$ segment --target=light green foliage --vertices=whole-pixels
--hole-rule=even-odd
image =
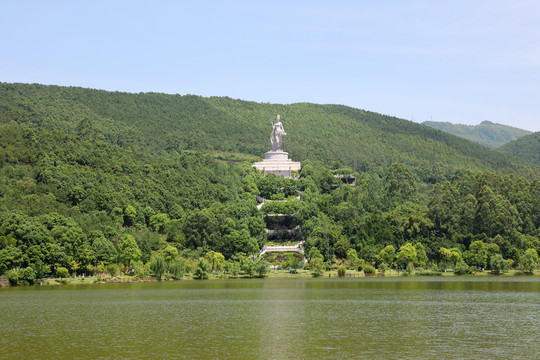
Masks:
[[[500,254],[496,254],[491,256],[490,261],[491,273],[495,275],[498,275],[508,269],[508,265],[507,261],[504,260]]]
[[[197,264],[193,274],[194,278],[201,280],[204,279],[208,279],[211,269],[210,265],[206,260],[202,259],[200,259]]]
[[[263,257],[258,257],[256,261],[255,262],[255,270],[257,277],[262,278],[266,277],[269,271],[270,271],[269,267],[269,263],[262,258]]]
[[[133,263],[132,262],[133,270],[133,275],[136,277],[142,278],[143,277],[148,276],[148,271],[147,267],[143,264],[144,263],[140,260]]]
[[[292,273],[296,273],[298,269],[302,268],[302,263],[300,259],[298,257],[291,253],[289,253],[286,258],[285,263],[285,267],[289,269]]]
[[[376,272],[375,268],[373,266],[369,265],[365,265],[363,269],[364,273],[367,274],[375,274]]]
[[[8,246],[0,250],[0,274],[4,273],[7,270],[11,270],[20,265],[22,258],[22,251],[18,247],[14,246]]]
[[[313,259],[318,258],[322,260],[320,261],[324,261],[324,257],[316,247],[311,247],[310,251],[309,249],[308,257],[309,259]]]
[[[384,262],[390,265],[393,263],[395,256],[395,248],[391,245],[387,245],[384,249],[380,251],[379,256],[383,262]]]
[[[397,262],[400,266],[405,267],[409,264],[413,264],[418,261],[417,260],[417,252],[415,247],[410,243],[406,243],[405,245],[401,246],[399,251],[396,257]]]
[[[315,277],[319,277],[323,274],[324,270],[324,266],[323,259],[319,257],[314,257],[310,259],[309,265],[312,271],[312,276]]]
[[[229,277],[236,278],[238,275],[241,269],[240,263],[236,261],[231,261],[227,262],[227,272],[229,275]]]
[[[159,231],[163,231],[164,227],[170,220],[168,215],[164,213],[157,213],[159,214],[152,215],[149,220],[149,224],[154,230]]]
[[[118,266],[116,263],[112,263],[106,266],[106,271],[110,276],[111,278],[117,275],[119,271],[119,267]]]
[[[347,265],[349,269],[359,270],[357,269],[362,265],[362,260],[358,258],[358,257],[357,253],[355,249],[349,249],[347,252]]]
[[[338,277],[344,277],[346,276],[347,268],[343,265],[341,265],[338,269],[337,271]]]
[[[520,257],[520,261],[521,267],[524,272],[528,274],[532,274],[535,269],[537,268],[539,260],[538,254],[535,249],[530,248],[526,250],[522,256]]]
[[[466,263],[477,268],[478,269],[482,269],[486,267],[487,263],[488,255],[486,246],[483,241],[478,240],[473,242],[469,247],[469,250],[464,253],[464,259]]]
[[[169,264],[169,273],[176,279],[180,279],[183,277],[185,269],[185,262],[183,259],[179,258],[174,260]]]
[[[242,259],[241,266],[242,271],[244,272],[247,277],[253,277],[256,271],[255,262],[250,257],[246,257]]]
[[[295,214],[299,209],[301,205],[300,200],[292,199],[294,200],[282,201],[268,201],[262,206],[261,211],[266,214]]]
[[[474,274],[473,268],[469,266],[462,260],[457,263],[456,264],[454,268],[454,274],[457,275],[469,275]]]
[[[178,257],[178,249],[175,247],[171,245],[167,245],[167,246],[163,251],[163,257],[166,263],[168,264],[170,263]]]
[[[137,213],[136,209],[131,205],[128,205],[124,210],[124,226],[130,226],[134,225],[136,221]]]
[[[69,270],[67,268],[63,267],[60,267],[56,269],[56,275],[61,278],[65,278],[69,276]]]
[[[167,265],[166,261],[165,260],[162,256],[156,256],[151,262],[150,268],[153,273],[157,278],[160,281],[162,277],[165,272]]]
[[[489,147],[497,148],[514,140],[519,139],[531,133],[528,131],[505,125],[494,123],[486,120],[477,125],[452,124],[448,122],[443,122],[425,121],[422,124],[441,130],[448,133],[453,134]]]
[[[142,254],[139,248],[135,239],[132,235],[127,234],[127,235],[122,236],[118,243],[119,261],[128,267],[131,263],[131,261],[136,261],[140,259]]]
[[[216,271],[219,272],[223,271],[225,269],[226,263],[224,255],[219,252],[211,251],[210,251],[206,254],[206,258],[209,262],[211,264],[212,272]]]
[[[417,261],[416,261],[419,267],[425,268],[426,265],[428,260],[424,245],[420,242],[418,242],[414,244],[417,254]]]

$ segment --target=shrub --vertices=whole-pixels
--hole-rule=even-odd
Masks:
[[[150,267],[153,273],[157,278],[160,281],[165,271],[166,265],[164,258],[161,256],[156,256],[153,260]]]
[[[210,264],[205,260],[204,259],[200,259],[195,269],[194,273],[194,277],[198,279],[208,279],[209,275],[209,273],[211,270]]]
[[[63,267],[59,267],[56,272],[58,277],[63,278],[65,278],[69,276],[69,272],[67,268]]]
[[[341,265],[338,269],[337,271],[338,277],[345,277],[347,269],[344,265]]]
[[[239,262],[231,261],[227,263],[227,271],[230,277],[236,278],[238,275],[240,271],[240,264]]]
[[[312,258],[310,262],[310,266],[312,270],[312,276],[315,277],[320,277],[323,273],[324,269],[323,266],[323,260],[319,258]]]
[[[10,285],[13,286],[14,286],[18,285],[18,281],[19,277],[18,272],[15,270],[9,270],[6,274]]]
[[[363,269],[364,273],[364,274],[368,275],[372,275],[376,273],[376,271],[374,267],[370,265],[365,265]]]
[[[169,271],[173,278],[177,279],[181,279],[183,276],[185,267],[185,263],[184,260],[180,259],[175,259],[177,260],[173,260],[169,266]]]
[[[467,265],[464,261],[460,261],[462,262],[458,262],[454,268],[454,274],[457,275],[467,275],[474,274],[474,272],[471,267]]]
[[[504,260],[500,254],[494,254],[490,259],[491,273],[494,275],[499,275],[503,272],[508,269],[508,262]]]
[[[295,199],[294,200],[284,201],[268,201],[261,207],[261,211],[265,214],[293,214],[297,212],[300,207],[301,203],[299,200]]]
[[[260,257],[256,260],[255,265],[255,269],[257,276],[257,277],[262,278],[266,277],[269,271],[269,263],[262,258],[263,257]]]
[[[437,271],[423,270],[424,271],[420,271],[416,272],[416,275],[419,276],[442,276],[442,272]]]
[[[111,278],[117,274],[119,270],[118,265],[114,263],[110,263],[112,264],[107,265],[106,270],[108,274],[109,274]]]

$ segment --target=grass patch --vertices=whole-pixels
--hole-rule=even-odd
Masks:
[[[443,276],[443,274],[442,272],[427,270],[420,270],[415,273],[416,276]]]

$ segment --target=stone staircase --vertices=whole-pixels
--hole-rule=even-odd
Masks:
[[[269,246],[265,245],[261,250],[260,255],[262,255],[267,252],[298,252],[302,254],[303,256],[304,252],[303,246],[305,243],[305,241],[302,241],[292,246]]]

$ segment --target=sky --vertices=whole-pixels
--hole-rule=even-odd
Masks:
[[[519,0],[341,1],[294,0],[254,1],[138,1],[134,0],[24,1],[0,0],[0,82],[34,83],[84,87],[114,91],[225,96],[244,100],[284,104],[307,102],[322,104],[341,104],[419,122],[430,120],[475,125],[485,120],[540,132],[540,1]]]

